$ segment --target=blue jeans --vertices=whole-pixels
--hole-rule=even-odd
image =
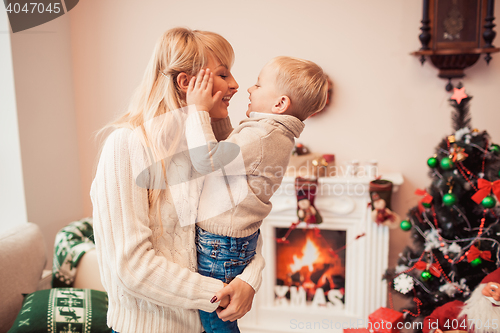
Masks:
[[[260,230],[249,236],[241,238],[222,236],[210,233],[196,226],[196,237],[198,272],[202,275],[215,278],[229,284],[237,275],[241,274],[244,269],[255,255],[258,237]],[[205,312],[200,310],[200,316],[203,327],[207,333],[239,333],[237,322],[223,321],[218,317],[216,312]]]

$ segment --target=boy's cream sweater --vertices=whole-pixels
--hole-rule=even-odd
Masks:
[[[204,137],[198,139],[198,144],[205,144],[208,149],[202,150],[196,150],[196,154],[191,154],[191,161],[196,170],[206,175],[203,191],[201,195],[197,221],[198,226],[209,232],[220,235],[234,237],[245,237],[257,231],[261,225],[264,218],[270,213],[272,206],[270,199],[281,183],[288,164],[294,144],[294,137],[298,138],[304,127],[304,122],[293,116],[262,113],[252,113],[250,118],[244,120],[234,129],[226,140],[218,143],[213,133],[208,111],[199,111],[194,113],[188,119],[186,125],[186,134],[189,148],[197,145],[189,140],[195,138],[197,134],[190,131],[202,131]],[[242,158],[241,167],[230,165],[237,164],[237,158],[226,166],[225,174],[219,171],[214,173],[214,165],[227,163],[227,156],[234,152],[234,147],[238,147]],[[227,133],[232,129],[228,117],[215,125],[218,132]],[[229,199],[225,198],[228,190],[234,201],[231,206]]]
[[[224,286],[221,281],[196,274],[195,224],[181,227],[178,221],[172,196],[168,190],[160,200],[163,230],[154,226],[154,221],[149,218],[148,190],[140,187],[136,184],[137,176],[148,167],[146,152],[134,132],[128,129],[117,129],[108,137],[102,150],[96,174],[91,189],[96,247],[102,283],[109,295],[108,324],[121,333],[184,333],[203,332],[197,309],[213,312],[219,303],[210,304],[210,299]],[[260,237],[257,254],[239,278],[248,283],[257,291],[261,282],[261,273],[264,266],[264,261],[261,254],[262,239]],[[167,171],[167,175],[173,173],[188,179],[192,168],[187,153],[177,155]]]

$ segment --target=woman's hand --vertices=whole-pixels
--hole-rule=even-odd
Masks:
[[[229,305],[230,301],[230,299],[229,295],[225,296],[220,300],[220,302],[219,307],[222,308],[221,310],[225,308]],[[225,287],[229,284],[225,283],[224,282],[224,287]]]
[[[208,68],[205,70],[201,69],[196,78],[193,76],[190,81],[189,84],[186,97],[186,101],[188,105],[194,104],[198,111],[210,111],[213,107],[214,103],[221,97],[222,92],[218,91],[215,95],[212,96],[213,82],[213,74]]]
[[[220,319],[224,321],[234,321],[243,317],[251,308],[255,291],[249,284],[238,278],[234,278],[231,283],[220,290],[216,295],[217,299],[221,300],[221,305],[216,311]],[[225,297],[229,297],[229,305],[224,309],[222,305]]]

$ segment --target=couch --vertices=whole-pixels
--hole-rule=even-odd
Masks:
[[[12,327],[22,307],[26,295],[36,291],[49,289],[54,290],[58,288],[52,288],[53,282],[53,272],[49,270],[43,270],[47,262],[46,244],[40,228],[35,223],[25,223],[0,235],[0,294],[2,298],[0,302],[0,333],[5,333]],[[104,291],[100,279],[95,250],[90,249],[78,259],[77,268],[70,287],[81,289]],[[105,327],[105,308],[100,317],[100,325]],[[99,297],[103,298],[102,294],[91,292]],[[64,310],[68,311],[67,306]]]
[[[51,288],[51,271],[44,271],[47,261],[47,256],[44,238],[40,229],[35,223],[25,223],[6,232],[0,235],[0,294],[2,298],[0,302],[0,333],[6,333],[14,322],[17,315],[21,308],[24,297],[23,294],[31,293],[38,290]]]

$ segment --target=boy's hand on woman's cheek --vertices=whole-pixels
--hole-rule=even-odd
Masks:
[[[221,97],[222,92],[218,92],[212,97],[213,79],[213,73],[207,68],[206,70],[202,69],[200,71],[196,77],[192,77],[189,84],[186,96],[186,101],[188,105],[195,105],[198,111],[206,111],[210,112],[213,107],[215,102]]]

